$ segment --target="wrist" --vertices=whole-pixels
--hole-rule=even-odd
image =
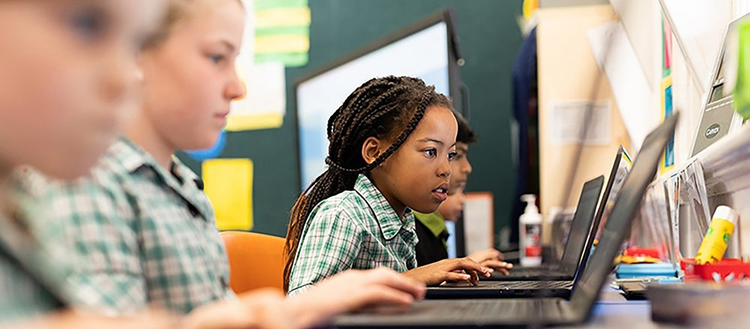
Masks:
[[[203,313],[200,308],[198,308],[189,313],[182,316],[179,320],[179,328],[194,329],[198,329],[207,328],[207,324],[203,319]]]
[[[293,322],[293,328],[308,328],[319,324],[327,319],[335,313],[326,309],[326,302],[319,300],[308,300],[307,296],[309,292],[304,292],[295,296],[287,297],[284,304]]]
[[[426,280],[425,280],[421,277],[420,276],[418,270],[417,272],[418,267],[414,269],[400,273],[400,275],[402,275],[414,281],[416,281],[422,283],[427,284]]]
[[[208,328],[229,327],[238,327],[238,324],[245,325],[252,322],[253,315],[250,313],[237,312],[238,308],[234,307],[233,303],[240,303],[237,301],[233,300],[231,301],[222,301],[204,305],[196,308],[187,314],[180,318],[180,324],[179,328],[200,329]]]

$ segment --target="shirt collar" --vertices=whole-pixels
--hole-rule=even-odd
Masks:
[[[109,154],[115,158],[131,174],[139,170],[144,167],[149,167],[160,176],[161,179],[171,187],[177,190],[185,183],[196,184],[197,175],[185,167],[176,156],[172,155],[171,167],[169,172],[164,168],[148,153],[130,140],[124,137],[119,137],[110,148]]]
[[[385,239],[389,240],[396,236],[403,227],[414,230],[414,216],[411,209],[407,207],[403,217],[401,219],[380,191],[370,180],[367,176],[360,174],[355,183],[354,190],[362,196],[371,209],[383,233]]]
[[[159,167],[157,162],[153,157],[130,140],[124,137],[121,137],[116,139],[114,143],[110,147],[108,153],[130,173],[133,173],[144,166]]]
[[[438,211],[428,214],[419,213],[415,213],[416,219],[420,221],[423,225],[429,229],[435,237],[441,238],[441,236],[447,234],[447,229],[444,218]]]
[[[163,167],[147,152],[130,140],[124,137],[120,137],[111,145],[108,151],[108,155],[123,166],[128,173],[133,174],[142,170],[146,170],[151,173],[146,175],[157,175],[153,179],[166,185],[199,210],[206,219],[213,218],[213,210],[208,206],[202,206],[203,203],[196,200],[204,197],[202,190],[203,184],[199,177],[179,160],[176,156],[172,155],[170,171]]]

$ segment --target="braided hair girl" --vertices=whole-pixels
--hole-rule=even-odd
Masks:
[[[447,279],[473,281],[477,279],[477,272],[488,274],[488,270],[467,259],[451,260],[434,264],[426,269],[416,269],[414,219],[410,209],[422,212],[433,212],[447,196],[450,174],[450,161],[455,155],[457,123],[449,99],[418,78],[390,76],[368,80],[350,95],[328,120],[327,131],[329,150],[326,160],[328,167],[300,196],[293,208],[285,248],[287,258],[284,274],[285,288],[292,294],[329,276],[348,269],[364,269],[386,266],[427,284],[437,284]],[[464,268],[467,273],[451,273]]]

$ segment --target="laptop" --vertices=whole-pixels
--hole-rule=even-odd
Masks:
[[[611,171],[602,201],[597,211],[595,227],[592,226],[593,240],[587,241],[588,245],[582,261],[585,264],[589,252],[592,247],[600,237],[603,229],[610,214],[615,201],[624,182],[631,170],[633,163],[630,156],[623,146],[620,144],[617,154],[615,162]]]
[[[578,208],[574,217],[569,235],[560,262],[543,264],[537,267],[524,267],[516,266],[507,276],[499,272],[495,273],[487,280],[510,281],[516,281],[539,280],[543,281],[560,280],[572,280],[583,270],[580,266],[585,266],[594,240],[590,238],[594,233],[598,239],[598,231],[603,226],[599,223],[606,222],[605,209],[611,208],[613,201],[632,165],[632,161],[623,146],[619,146],[600,204],[596,209],[596,215],[593,219],[579,215]]]
[[[574,256],[569,258],[576,258],[570,260],[570,268],[561,268],[561,270],[571,270],[570,275],[566,272],[549,272],[551,277],[560,278],[566,281],[536,281],[480,281],[477,286],[464,282],[452,282],[436,287],[429,287],[426,294],[426,298],[485,298],[508,297],[534,297],[538,295],[569,298],[573,275],[576,270],[587,235],[591,229],[595,216],[597,205],[602,189],[604,177],[600,175],[584,184],[577,205],[566,249],[570,249],[568,245],[576,245],[581,248],[567,253]],[[581,240],[579,244],[577,240]]]
[[[415,302],[409,310],[403,313],[376,314],[371,311],[365,311],[355,314],[347,314],[336,317],[333,324],[338,327],[381,327],[385,326],[404,327],[482,326],[511,326],[574,325],[588,320],[603,286],[613,267],[613,262],[621,247],[636,211],[640,205],[646,189],[655,176],[660,158],[669,140],[673,134],[679,113],[675,112],[645,138],[642,148],[636,159],[631,172],[626,179],[615,202],[598,244],[591,256],[588,266],[576,281],[570,301],[560,298],[543,298],[525,299],[521,298],[499,299],[426,300]]]
[[[590,181],[585,184],[579,201],[561,262],[543,269],[536,267],[527,267],[518,274],[515,269],[511,270],[509,276],[498,273],[493,277],[504,282],[490,282],[480,281],[476,287],[468,283],[449,283],[439,287],[428,287],[426,298],[430,299],[445,298],[479,298],[518,297],[551,297],[570,298],[574,278],[578,277],[584,270],[595,238],[598,234],[610,212],[615,198],[632,166],[632,161],[623,146],[619,146],[600,205],[596,208],[596,204],[601,188],[601,177]],[[515,281],[504,280],[508,277],[514,278]]]

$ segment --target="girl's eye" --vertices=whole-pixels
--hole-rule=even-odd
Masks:
[[[213,54],[208,56],[209,60],[215,64],[217,64],[223,61],[225,57],[222,55],[217,54]]]
[[[457,152],[449,152],[448,157],[449,161],[452,161],[457,159]]]
[[[435,149],[429,149],[424,151],[424,153],[429,157],[433,157],[437,155],[437,150]]]
[[[68,19],[70,25],[77,35],[86,41],[95,41],[103,34],[105,26],[105,21],[102,12],[93,6],[92,8],[84,8],[71,13]]]

